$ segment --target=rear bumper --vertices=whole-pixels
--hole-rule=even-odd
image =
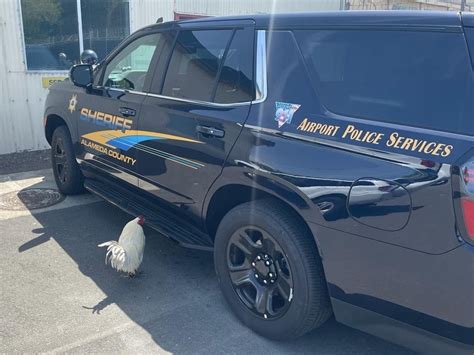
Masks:
[[[428,332],[408,324],[366,309],[345,302],[335,298],[330,298],[337,321],[370,334],[374,335],[391,342],[395,343],[422,353],[437,354],[461,354],[472,355],[474,352],[474,347]]]
[[[448,353],[441,350],[444,346],[474,354],[474,248],[464,245],[439,255],[428,254],[312,224],[310,226],[319,246],[336,318],[343,323],[408,347],[424,352],[428,351],[428,346],[433,346],[433,353]]]

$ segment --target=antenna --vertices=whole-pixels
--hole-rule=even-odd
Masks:
[[[161,17],[157,19],[156,24],[164,23],[163,22],[163,17]]]

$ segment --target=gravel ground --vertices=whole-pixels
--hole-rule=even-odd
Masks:
[[[51,164],[50,155],[50,149],[45,150],[31,151],[15,153],[0,155],[0,175],[29,171],[50,168]]]

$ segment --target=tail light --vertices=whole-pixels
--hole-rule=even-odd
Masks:
[[[462,205],[464,222],[465,222],[466,231],[470,239],[471,238],[474,242],[474,200],[464,199],[462,199]]]
[[[458,186],[452,186],[457,190],[454,195],[457,207],[456,209],[456,213],[458,220],[458,227],[463,238],[468,242],[474,244],[474,158],[471,158],[461,165],[459,170],[458,179]]]
[[[464,165],[461,169],[462,178],[466,192],[461,198],[461,205],[463,213],[463,217],[467,235],[474,242],[474,161],[470,161]]]
[[[472,194],[474,194],[474,161],[472,162],[468,162],[462,169],[462,176],[465,184]]]

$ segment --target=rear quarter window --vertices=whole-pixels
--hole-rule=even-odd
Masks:
[[[225,60],[221,69],[219,80],[216,90],[214,101],[218,103],[232,103],[245,102],[253,100],[255,92],[252,79],[253,71],[253,44],[250,40],[249,33],[244,30],[237,30],[234,35],[231,43],[228,49]]]
[[[395,123],[470,135],[474,134],[472,69],[463,34],[457,33],[418,31],[315,30],[303,30],[294,32],[308,67],[311,79],[322,104],[331,112],[356,118]]]

